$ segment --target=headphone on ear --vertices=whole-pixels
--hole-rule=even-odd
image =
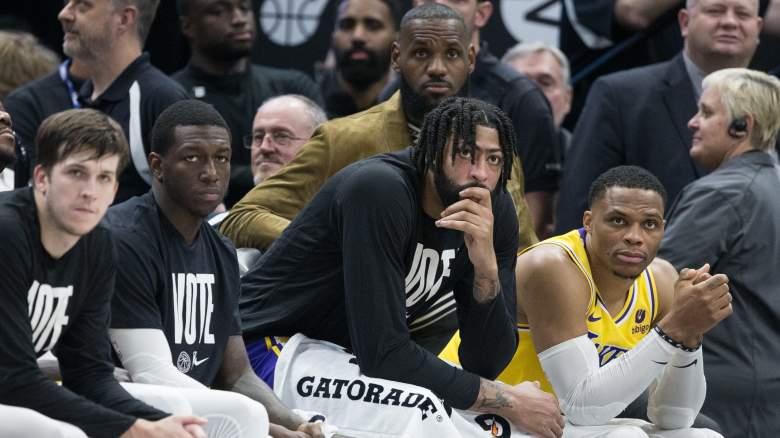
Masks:
[[[739,118],[735,118],[731,123],[728,128],[728,134],[733,138],[739,139],[745,136],[747,132],[747,122],[745,118],[741,117]]]

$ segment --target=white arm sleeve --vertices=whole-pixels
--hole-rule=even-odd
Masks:
[[[113,345],[124,367],[129,373],[133,382],[188,388],[207,388],[199,382],[180,372],[172,363],[172,355],[167,340],[161,329],[110,329],[109,334]]]
[[[706,394],[706,382],[703,370],[703,362],[702,349],[700,348],[695,352],[690,353],[678,350],[663,371],[661,375],[650,387],[647,415],[654,424],[663,429],[677,429],[690,427],[703,404]]]
[[[678,350],[659,337],[653,329],[635,347],[602,367],[595,345],[584,335],[560,343],[538,354],[543,369],[557,395],[561,409],[571,423],[578,425],[603,425],[620,413],[647,388],[662,371]]]

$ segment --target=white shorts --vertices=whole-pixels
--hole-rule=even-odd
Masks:
[[[233,392],[205,389],[180,388],[134,383],[120,383],[124,388],[134,397],[160,410],[177,415],[194,415],[206,418],[209,422],[203,427],[209,437],[230,438],[263,437],[268,436],[269,422],[266,410],[261,404],[241,394]]]
[[[31,409],[4,405],[0,405],[0,437],[7,438],[21,438],[36,437],[59,438],[86,438],[87,436],[82,430],[77,427],[67,423],[52,419]]]
[[[354,356],[345,352],[342,347],[328,342],[311,339],[298,333],[285,344],[277,363],[274,376],[274,390],[285,404],[307,411],[322,412],[330,423],[338,425],[340,433],[370,438],[409,437],[485,438],[490,437],[531,437],[517,429],[505,419],[497,415],[447,409],[430,390],[413,385],[365,376],[361,374]],[[661,430],[646,421],[631,419],[614,419],[609,424],[598,426],[576,426],[566,423],[563,438],[629,438],[633,437],[652,438],[723,438],[718,434],[707,429]]]

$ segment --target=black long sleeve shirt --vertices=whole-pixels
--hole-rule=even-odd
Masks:
[[[125,432],[139,417],[152,420],[168,416],[131,397],[114,378],[108,331],[110,315],[110,300],[114,287],[115,265],[109,232],[100,226],[80,238],[77,244],[58,259],[51,258],[42,245],[32,189],[24,188],[0,194],[0,227],[4,234],[0,242],[0,346],[0,404],[29,408],[54,419],[75,425],[92,437],[116,437]],[[51,349],[58,358],[62,375],[62,386],[47,378],[38,367],[36,358]]]
[[[464,409],[474,404],[479,390],[479,376],[494,379],[510,359],[516,345],[514,332],[516,304],[514,270],[518,238],[516,216],[509,194],[501,192],[494,198],[494,242],[502,293],[490,303],[480,304],[473,299],[473,268],[461,232],[438,228],[420,207],[421,179],[410,160],[411,148],[394,153],[378,155],[351,165],[333,176],[242,281],[241,317],[245,336],[289,335],[300,332],[312,338],[334,342],[352,350],[363,374],[422,386],[431,390],[454,407]],[[463,341],[459,354],[464,370],[450,366],[414,341],[416,337],[425,336],[424,329],[410,334],[409,322],[444,310],[455,305]]]

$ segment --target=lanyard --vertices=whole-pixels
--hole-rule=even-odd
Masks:
[[[61,79],[66,86],[68,90],[70,96],[71,102],[72,107],[76,109],[81,108],[81,105],[78,99],[79,96],[72,81],[71,80],[68,75],[68,69],[71,63],[70,58],[62,63],[59,67],[59,75]]]

